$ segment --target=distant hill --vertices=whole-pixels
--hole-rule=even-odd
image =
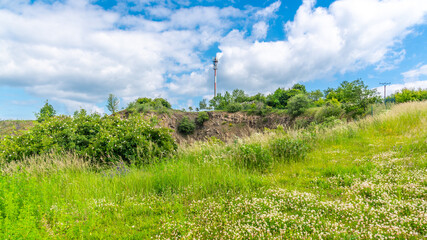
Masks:
[[[17,134],[18,134],[19,131],[23,130],[27,130],[31,128],[34,124],[34,121],[30,120],[2,120],[4,121],[0,121],[0,138],[6,135]]]

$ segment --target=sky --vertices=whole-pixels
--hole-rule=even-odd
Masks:
[[[108,113],[105,102],[111,92],[120,99],[120,109],[139,97],[162,97],[171,102],[173,107],[179,109],[198,106],[199,101],[204,98],[210,99],[213,95],[213,80],[212,57],[218,57],[218,93],[240,88],[249,94],[263,93],[268,94],[279,88],[288,88],[297,83],[304,84],[308,90],[336,87],[343,81],[350,81],[361,78],[370,88],[378,88],[379,94],[384,93],[380,82],[388,82],[387,95],[402,88],[427,88],[427,0],[306,0],[300,1],[272,0],[262,1],[226,0],[222,1],[206,0],[0,0],[0,119],[32,119],[47,100],[53,105],[58,114],[71,114],[82,107],[90,112]]]

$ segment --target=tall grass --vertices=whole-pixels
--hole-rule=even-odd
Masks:
[[[181,147],[176,156],[168,160],[138,168],[119,163],[107,166],[93,165],[72,154],[49,154],[25,159],[21,162],[13,162],[2,166],[0,181],[0,239],[90,239],[109,238],[113,239],[170,238],[302,238],[319,237],[321,233],[332,238],[365,238],[385,236],[397,236],[401,238],[421,238],[427,234],[426,221],[414,211],[426,210],[427,142],[427,102],[399,104],[379,115],[349,123],[341,123],[331,128],[316,126],[306,130],[277,129],[226,144],[216,139]],[[406,223],[395,222],[396,229],[387,231],[393,222],[386,216],[380,215],[381,206],[390,207],[385,213],[402,212],[407,219]],[[376,223],[375,227],[358,225],[352,218],[363,218],[362,224]],[[373,211],[358,211],[348,208],[348,204]],[[378,227],[382,220],[384,229]]]

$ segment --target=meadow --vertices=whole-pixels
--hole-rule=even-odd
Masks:
[[[279,128],[227,143],[214,138],[187,146],[180,146],[174,156],[152,164],[137,167],[118,162],[107,166],[90,163],[73,153],[65,154],[51,153],[2,164],[0,180],[0,239],[7,239],[195,239],[325,239],[427,239],[427,101],[398,104],[378,115],[347,123],[338,120],[333,123],[312,125],[300,130]]]

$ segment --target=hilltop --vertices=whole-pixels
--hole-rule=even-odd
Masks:
[[[348,238],[366,239],[379,238],[422,239],[427,236],[425,212],[427,208],[427,102],[399,104],[379,115],[348,123],[338,123],[334,125],[317,125],[301,130],[286,130],[281,127],[228,143],[213,139],[188,146],[181,146],[174,157],[138,168],[118,163],[111,166],[93,165],[72,154],[50,154],[29,158],[20,162],[12,162],[2,167],[0,194],[7,197],[0,198],[0,210],[4,217],[1,222],[1,238],[64,239],[89,238],[131,239],[152,238],[222,238],[227,239],[246,238],[290,238],[294,239],[321,238],[339,239]]]

